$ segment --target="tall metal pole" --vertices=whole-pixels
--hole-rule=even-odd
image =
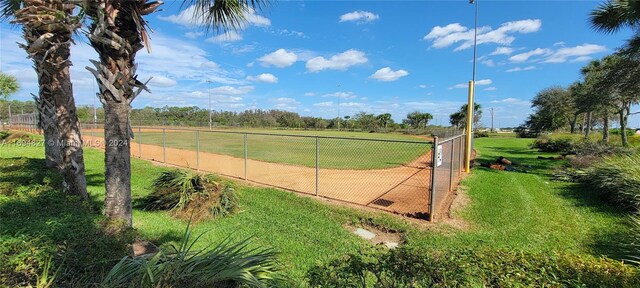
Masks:
[[[465,172],[470,172],[470,166],[472,146],[472,132],[473,128],[474,108],[475,89],[474,89],[476,77],[477,52],[478,10],[478,0],[470,0],[469,3],[471,4],[475,4],[474,33],[473,58],[473,64],[472,79],[469,83],[469,92],[468,99],[466,131],[466,138],[465,161]]]
[[[491,132],[495,132],[494,123],[494,109],[493,107],[490,109],[491,113]]]
[[[337,91],[338,103],[337,107],[338,117],[338,121],[337,126],[339,132],[340,130],[340,96],[339,92],[341,91]],[[339,82],[337,85],[338,90],[340,89],[341,85]]]
[[[211,98],[211,92],[210,94],[211,86],[210,88],[212,80],[207,80],[208,84],[208,101],[209,119],[209,129],[212,130],[212,115]]]

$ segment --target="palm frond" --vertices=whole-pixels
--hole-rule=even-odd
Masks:
[[[593,29],[605,33],[614,33],[625,27],[634,27],[640,24],[640,1],[632,0],[611,0],[602,4],[591,13],[590,17],[590,21]]]
[[[194,11],[194,21],[205,28],[206,32],[210,32],[212,30],[217,31],[237,30],[243,28],[246,23],[248,15],[255,11],[262,11],[272,2],[269,0],[184,0],[181,8],[193,7]]]
[[[24,0],[0,0],[0,22],[3,22],[13,17],[16,11],[20,9],[22,5],[23,1]]]
[[[276,254],[273,250],[266,248],[250,248],[251,242],[249,238],[233,244],[229,237],[228,237],[216,245],[197,250],[193,247],[204,234],[204,233],[192,238],[191,226],[189,222],[178,247],[172,245],[153,256],[126,257],[114,266],[105,278],[102,284],[103,287],[223,287],[241,284],[250,287],[266,287],[273,280],[276,269],[275,259]]]

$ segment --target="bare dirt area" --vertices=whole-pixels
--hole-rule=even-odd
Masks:
[[[429,200],[429,188],[431,176],[431,152],[424,154],[410,163],[398,167],[382,169],[363,170],[323,169],[318,170],[318,183],[316,191],[316,169],[308,167],[278,163],[272,163],[217,154],[178,149],[151,145],[132,143],[131,148],[131,156],[177,166],[190,168],[242,179],[253,182],[306,194],[357,204],[400,214],[424,215],[428,212]],[[85,134],[82,140],[89,146],[104,149],[104,141],[102,137],[95,137]]]

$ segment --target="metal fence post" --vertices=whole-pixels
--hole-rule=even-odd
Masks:
[[[459,163],[458,176],[461,175],[463,169],[463,165],[464,157],[461,153],[459,156]],[[464,148],[464,144],[465,138],[463,133],[460,137],[460,139],[459,152],[462,153],[462,149]]]
[[[141,151],[142,153],[141,144],[141,127],[138,127],[138,146],[139,154],[139,158],[142,158],[142,154]]]
[[[196,170],[200,171],[199,166],[199,152],[200,148],[199,137],[199,130],[196,130]]]
[[[451,140],[450,149],[450,156],[451,154],[450,161],[450,174],[449,191],[452,191],[454,178],[453,175],[453,168],[455,144],[455,140],[458,138],[455,138]]]
[[[320,137],[316,136],[316,176],[316,196],[320,195],[319,194],[319,138]]]
[[[163,162],[166,163],[166,132],[164,127],[162,130],[163,152]]]
[[[247,164],[248,152],[247,137],[247,133],[244,133],[244,179],[246,182],[247,178]]]
[[[432,165],[431,186],[429,214],[429,221],[434,221],[435,217],[435,198],[436,188],[435,186],[436,182],[435,177],[436,179],[437,159],[438,150],[437,152],[438,142],[438,137],[436,136],[433,141],[432,158]]]

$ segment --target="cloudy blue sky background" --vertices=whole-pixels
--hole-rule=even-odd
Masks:
[[[446,124],[450,113],[466,102],[467,82],[471,79],[473,51],[473,6],[464,0],[456,1],[360,1],[356,2],[298,1],[280,1],[266,11],[247,14],[248,23],[242,30],[207,34],[194,23],[190,8],[180,10],[181,2],[166,1],[162,11],[147,17],[154,32],[151,36],[152,53],[141,50],[138,54],[140,80],[154,76],[150,86],[152,93],[144,93],[134,101],[133,107],[174,105],[206,107],[210,90],[214,110],[279,109],[328,118],[354,114],[360,111],[378,114],[388,112],[399,122],[410,111],[419,110],[437,115],[436,124]],[[579,78],[579,69],[591,60],[605,56],[624,44],[631,31],[607,35],[594,32],[588,24],[588,13],[599,4],[595,1],[480,1],[477,81],[477,100],[484,108],[483,125],[490,126],[489,107],[496,108],[496,127],[517,126],[531,112],[530,100],[539,90],[552,85],[567,85]],[[37,78],[24,51],[18,48],[16,42],[22,42],[19,28],[3,23],[0,27],[0,71],[17,76],[23,89],[13,97],[24,101],[37,92]],[[78,105],[91,105],[94,101],[93,79],[85,68],[97,56],[85,39],[79,39],[72,49],[74,93]],[[631,119],[631,126],[640,126],[640,114]]]

